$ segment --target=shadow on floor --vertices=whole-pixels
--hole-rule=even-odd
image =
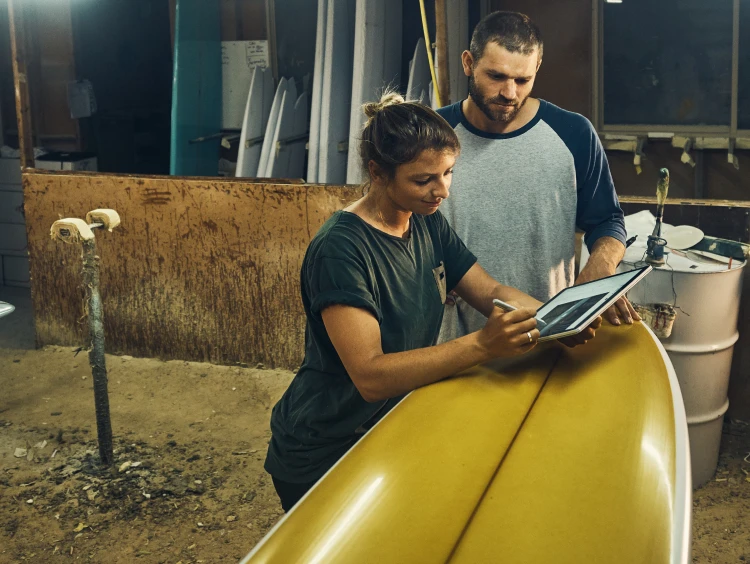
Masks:
[[[0,319],[0,348],[19,349],[35,349],[35,337],[31,299],[31,290],[27,288],[19,288],[0,285],[0,300],[12,304],[16,308],[14,312]]]

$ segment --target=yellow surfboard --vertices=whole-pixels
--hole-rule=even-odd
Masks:
[[[570,351],[554,344],[544,346],[513,365],[480,367],[411,393],[345,455],[242,561],[247,563],[524,562],[687,563],[689,559],[691,491],[687,425],[678,383],[664,350],[647,328],[639,324],[620,328],[604,327],[588,345]]]

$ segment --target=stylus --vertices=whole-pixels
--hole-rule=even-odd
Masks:
[[[514,311],[518,308],[501,300],[497,299],[493,299],[493,304],[498,307],[508,312]],[[543,320],[536,318],[537,325],[541,326],[545,326],[547,324]]]

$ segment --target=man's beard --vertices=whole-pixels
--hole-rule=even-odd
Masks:
[[[528,99],[528,96],[512,107],[506,106],[505,111],[492,106],[491,104],[496,103],[505,104],[509,101],[501,96],[495,98],[489,99],[484,96],[478,88],[472,74],[469,78],[469,94],[476,105],[491,121],[503,123],[510,123],[518,114]]]

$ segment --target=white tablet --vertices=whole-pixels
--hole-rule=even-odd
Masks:
[[[538,309],[536,318],[540,332],[539,342],[561,338],[576,334],[584,330],[600,315],[648,274],[652,270],[651,265],[568,288],[560,292]]]

